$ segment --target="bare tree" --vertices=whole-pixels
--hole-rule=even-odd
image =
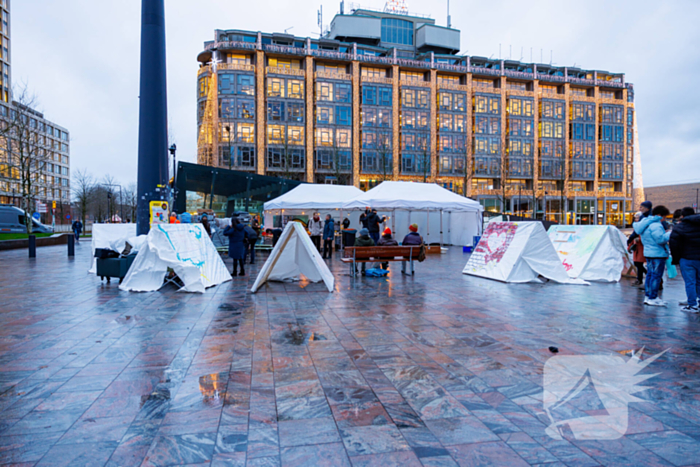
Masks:
[[[24,217],[28,234],[32,233],[32,222],[30,214],[33,210],[40,186],[46,186],[45,172],[49,158],[43,132],[33,108],[36,104],[36,99],[29,91],[26,85],[14,90],[13,95],[15,101],[9,115],[1,120],[0,133],[0,145],[6,149],[6,158],[10,173],[17,176],[19,184],[20,207],[27,213]]]
[[[392,160],[389,156],[394,155],[390,143],[391,133],[379,132],[377,134],[377,155],[379,159],[378,163],[382,165],[379,168],[383,181],[391,180],[393,177],[393,167]]]
[[[136,218],[137,202],[137,188],[136,184],[132,182],[128,185],[124,191],[124,206],[126,207],[126,211],[129,215],[128,219],[133,222]]]
[[[72,187],[73,187],[74,198],[79,211],[80,218],[84,226],[86,225],[86,216],[94,200],[93,198],[95,194],[95,182],[92,176],[85,170],[78,170],[74,172]]]

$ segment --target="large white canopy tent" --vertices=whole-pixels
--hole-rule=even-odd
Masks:
[[[376,209],[380,215],[385,215],[391,219],[387,222],[392,229],[397,240],[401,241],[408,232],[408,226],[413,223],[419,224],[419,232],[427,243],[436,243],[456,245],[472,245],[474,236],[480,235],[482,228],[482,220],[483,208],[478,202],[454,193],[436,184],[394,181],[384,181],[374,188],[343,204],[343,211],[364,210],[367,206]]]
[[[272,216],[277,215],[306,215],[310,217],[315,212],[319,212],[323,220],[328,213],[338,221],[342,221],[340,209],[344,203],[364,193],[354,186],[322,184],[302,184],[282,195],[264,204],[264,223],[266,227],[272,226]],[[351,219],[352,228],[357,228],[358,220]],[[359,213],[356,217],[359,219]]]

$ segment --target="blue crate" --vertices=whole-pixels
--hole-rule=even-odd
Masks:
[[[474,247],[470,246],[463,246],[463,253],[470,253],[472,252]]]

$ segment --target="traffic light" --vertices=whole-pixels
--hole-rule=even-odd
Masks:
[[[52,202],[52,208],[55,209],[56,209],[56,202],[54,199]]]

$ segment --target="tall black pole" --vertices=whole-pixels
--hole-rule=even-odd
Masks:
[[[149,202],[155,200],[167,200],[168,162],[167,109],[165,35],[164,0],[142,0],[141,56],[140,77],[139,127],[137,209],[137,235],[147,234],[150,228]]]

